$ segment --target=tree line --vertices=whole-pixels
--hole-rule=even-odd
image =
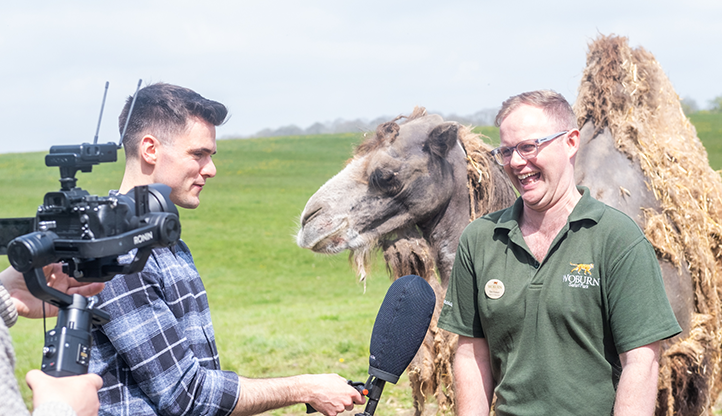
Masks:
[[[395,119],[397,117],[388,115],[377,117],[372,120],[362,119],[349,120],[339,119],[327,122],[317,122],[306,128],[302,128],[293,124],[280,127],[276,129],[266,128],[249,137],[263,137],[324,134],[332,134],[354,132],[374,132],[377,126],[382,123]],[[482,126],[489,126],[494,124],[494,119],[499,109],[497,108],[488,108],[468,115],[444,114],[434,111],[427,111],[432,114],[438,114],[448,121],[455,121],[465,125]]]
[[[708,109],[704,110],[699,108],[699,107],[694,99],[688,97],[681,100],[682,108],[686,116],[688,115],[700,112],[705,113],[722,113],[722,95],[720,95],[709,101]]]

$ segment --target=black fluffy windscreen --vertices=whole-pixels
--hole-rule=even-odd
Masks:
[[[428,329],[434,309],[436,298],[431,286],[421,277],[414,275],[406,275],[393,282],[386,294],[375,321],[370,343],[369,374],[385,381],[395,384],[418,350]]]

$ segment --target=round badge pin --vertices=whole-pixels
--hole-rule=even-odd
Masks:
[[[493,279],[488,281],[485,285],[485,294],[491,299],[498,299],[504,295],[505,289],[504,283],[497,279]]]

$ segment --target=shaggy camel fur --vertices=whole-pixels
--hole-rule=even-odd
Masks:
[[[720,308],[722,269],[722,182],[719,174],[710,168],[706,152],[693,127],[683,113],[678,97],[660,65],[651,54],[642,48],[631,49],[625,37],[601,36],[589,46],[587,64],[574,108],[581,126],[590,121],[599,129],[609,128],[618,150],[641,168],[649,188],[661,209],[644,208],[643,230],[655,248],[659,258],[669,262],[691,277],[694,303],[691,307],[689,329],[682,334],[666,343],[661,357],[657,415],[700,415],[710,411],[721,389],[720,370],[722,327]]]

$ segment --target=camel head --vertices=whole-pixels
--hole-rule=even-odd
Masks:
[[[381,124],[374,135],[361,144],[345,168],[320,188],[308,201],[301,217],[301,228],[297,236],[297,245],[319,253],[334,254],[347,250],[357,253],[366,253],[384,239],[412,230],[433,241],[434,230],[444,224],[444,234],[448,233],[450,228],[460,228],[455,234],[456,239],[469,219],[469,194],[466,188],[466,164],[464,151],[457,137],[460,127],[456,122],[445,122],[439,115],[427,115],[423,108],[416,108],[403,124],[396,120]]]
[[[298,246],[320,253],[333,254],[350,249],[352,264],[363,281],[369,253],[376,247],[381,248],[392,279],[408,274],[417,274],[427,280],[436,294],[437,302],[433,320],[423,346],[408,368],[416,415],[422,414],[426,397],[435,395],[439,409],[451,410],[452,388],[450,359],[457,337],[448,332],[438,330],[435,323],[438,318],[461,233],[471,219],[508,206],[517,198],[506,175],[490,156],[491,147],[468,127],[445,121],[438,115],[427,115],[423,108],[416,108],[404,122],[391,121],[378,126],[376,133],[361,144],[345,168],[321,187],[308,201],[301,217],[301,228],[297,236]]]

